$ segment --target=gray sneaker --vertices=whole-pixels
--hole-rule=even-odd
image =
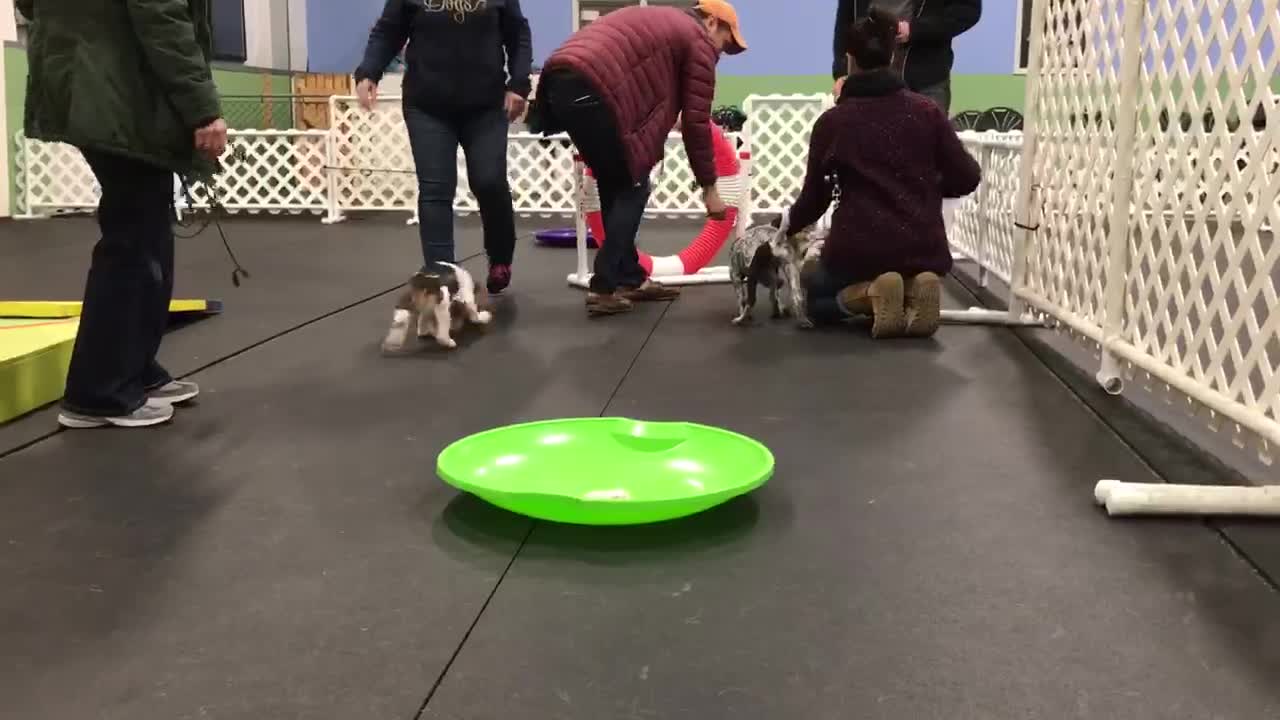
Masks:
[[[162,424],[172,419],[175,409],[169,404],[148,402],[128,415],[112,417],[86,415],[64,410],[59,414],[58,421],[63,427],[74,429],[86,429],[112,426],[128,428],[147,427]]]
[[[172,381],[167,384],[150,392],[147,397],[150,403],[172,405],[190,401],[199,395],[199,387],[195,382]]]

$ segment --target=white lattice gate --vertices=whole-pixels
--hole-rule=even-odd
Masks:
[[[1033,11],[1033,42],[1019,207],[1027,211],[1026,223],[1039,228],[1027,236],[1025,262],[1014,262],[1015,295],[1101,345],[1103,360],[1098,380],[1118,393],[1122,376],[1134,371],[1178,391],[1187,403],[1207,411],[1211,427],[1224,417],[1239,434],[1258,437],[1264,461],[1280,438],[1280,310],[1276,309],[1280,254],[1273,230],[1280,217],[1280,112],[1275,85],[1280,37],[1280,0],[1036,0]]]

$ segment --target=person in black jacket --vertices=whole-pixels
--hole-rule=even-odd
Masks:
[[[419,185],[419,229],[425,265],[454,261],[453,204],[457,184],[456,157],[459,144],[465,152],[469,185],[477,201],[484,228],[484,244],[490,265],[486,289],[497,295],[509,285],[515,241],[514,213],[507,175],[507,139],[509,123],[522,116],[530,90],[531,32],[518,0],[489,0],[481,4],[448,0],[387,0],[381,15],[372,28],[363,60],[355,73],[358,99],[367,110],[375,106],[377,85],[389,63],[405,45],[406,74],[403,86],[403,109]]]
[[[949,114],[951,101],[950,77],[954,58],[952,40],[976,25],[981,16],[982,0],[838,0],[833,43],[833,76],[835,80],[835,94],[839,98],[845,79],[849,75],[847,38],[849,28],[855,20],[867,17],[871,4],[900,16],[897,39],[903,49],[895,55],[895,64],[903,76],[908,89],[931,98]]]

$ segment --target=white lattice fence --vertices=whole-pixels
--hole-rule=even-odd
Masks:
[[[967,149],[978,160],[982,170],[982,183],[976,193],[959,201],[949,235],[954,252],[978,263],[982,276],[989,272],[1007,284],[1011,283],[1016,242],[1021,240],[1017,230],[1015,208],[1019,188],[1022,138],[1022,133],[964,132],[961,137]]]
[[[227,211],[257,213],[321,213],[328,207],[328,186],[325,168],[327,160],[327,133],[323,131],[290,131],[240,131],[229,135],[228,148],[223,160],[224,171],[215,178],[213,188],[217,199]],[[210,188],[197,185],[191,189],[194,207],[207,208],[210,204]]]
[[[330,124],[328,149],[330,221],[338,221],[346,211],[398,211],[416,213],[417,183],[414,174],[414,166],[400,102],[395,98],[381,98],[372,111],[362,110],[354,98],[335,96],[330,99]],[[459,196],[465,186],[459,181]]]
[[[1280,312],[1276,308],[1280,253],[1273,230],[1280,217],[1280,148],[1276,130],[1280,123],[1272,81],[1280,64],[1280,0],[1148,0],[1136,3],[1126,0],[1038,0],[1032,26],[1045,30],[1033,40],[1027,152],[1031,155],[1022,180],[1041,189],[1040,229],[1027,249],[1025,273],[1015,280],[1018,295],[1101,344],[1104,355],[1099,379],[1117,388],[1120,375],[1137,373],[1172,390],[1195,407],[1207,409],[1211,428],[1222,419],[1259,439],[1264,460],[1280,437]],[[1271,130],[1256,133],[1250,121],[1260,116]]]
[[[834,103],[830,95],[790,95],[768,96],[752,95],[743,102],[747,120],[743,136],[752,153],[752,208],[754,212],[777,213],[789,207],[802,186],[806,168],[810,132],[817,118]]]
[[[29,141],[20,131],[15,137],[19,202],[19,218],[37,217],[49,213],[92,210],[96,208],[100,189],[90,168],[78,150],[66,144]]]
[[[314,212],[323,212],[329,203],[325,173],[327,134],[323,131],[253,131],[230,131],[227,151],[221,159],[225,170],[214,181],[218,198],[229,212]],[[92,171],[79,151],[70,145],[29,140],[19,133],[16,137],[21,218],[29,218],[69,211],[91,211],[97,207],[100,190]],[[195,207],[209,207],[208,189],[197,185],[191,188]],[[175,181],[175,202],[180,207],[187,207],[180,186]]]

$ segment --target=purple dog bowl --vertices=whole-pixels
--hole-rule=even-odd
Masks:
[[[540,245],[550,247],[570,248],[576,246],[577,237],[575,228],[563,228],[540,231],[535,234],[535,241]],[[593,235],[588,234],[586,247],[594,249],[599,247]]]

